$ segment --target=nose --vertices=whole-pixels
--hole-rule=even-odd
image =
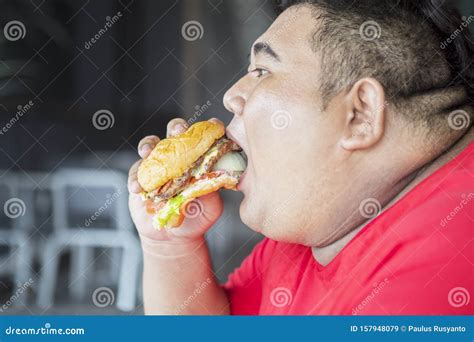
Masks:
[[[225,94],[223,98],[223,103],[226,109],[231,112],[238,116],[242,115],[245,106],[246,100],[245,93],[243,87],[243,79],[241,79],[230,88]]]

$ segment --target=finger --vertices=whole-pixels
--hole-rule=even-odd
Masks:
[[[136,194],[142,192],[143,190],[140,185],[137,178],[137,174],[138,168],[141,163],[141,160],[139,160],[133,164],[129,171],[128,180],[128,189],[130,193],[134,193]]]
[[[160,140],[159,136],[152,135],[148,136],[147,136],[140,140],[139,144],[138,145],[138,152],[141,158],[145,158],[150,154],[153,149],[158,143]]]
[[[189,127],[187,123],[184,119],[180,118],[175,118],[170,121],[167,126],[167,137],[170,137],[175,136],[184,132],[185,132],[188,127]]]

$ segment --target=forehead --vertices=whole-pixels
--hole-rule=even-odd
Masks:
[[[313,8],[309,5],[298,5],[289,8],[280,15],[272,24],[255,42],[265,42],[270,46],[281,56],[283,60],[298,60],[301,62],[305,59],[315,59],[314,50],[312,50],[312,37],[316,27],[317,21],[313,13]]]

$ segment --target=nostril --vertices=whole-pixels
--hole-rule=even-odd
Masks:
[[[245,105],[245,100],[240,96],[235,96],[228,102],[229,108],[228,110],[235,114],[240,116],[243,112],[243,109]]]
[[[223,103],[226,110],[233,113],[233,109],[231,105],[232,97],[232,96],[229,89],[225,94],[223,98]]]
[[[223,100],[224,105],[227,110],[235,115],[241,115],[246,102],[242,92],[243,88],[240,82],[237,82],[234,86],[229,89],[225,94]]]

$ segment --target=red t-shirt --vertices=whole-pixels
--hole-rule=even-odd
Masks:
[[[302,245],[278,242],[266,238],[256,246],[252,253],[232,275],[224,286],[229,296],[232,314],[241,315],[292,315],[462,315],[473,314],[474,278],[473,236],[474,218],[474,142],[456,157],[420,183],[389,208],[382,212],[359,232],[325,268],[313,258],[311,249]]]

